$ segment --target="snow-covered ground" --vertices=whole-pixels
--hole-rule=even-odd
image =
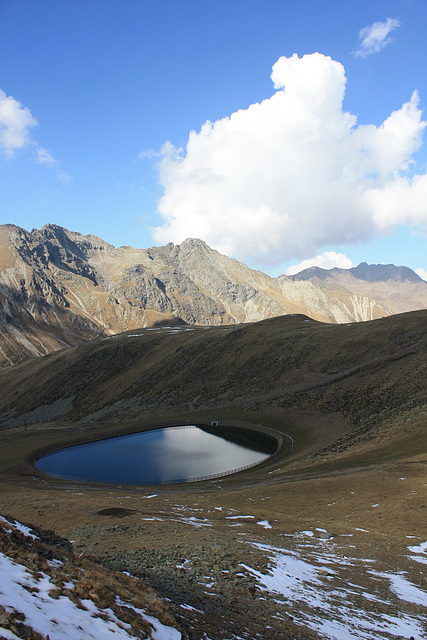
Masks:
[[[331,539],[318,538],[313,531],[304,531],[292,549],[274,546],[252,542],[253,546],[267,554],[269,561],[269,571],[262,572],[249,565],[242,565],[257,579],[260,590],[268,592],[276,598],[279,615],[282,608],[284,616],[292,608],[295,620],[320,633],[322,637],[332,640],[364,640],[398,638],[418,639],[427,638],[427,591],[412,582],[404,571],[392,572],[377,569],[378,561],[371,558],[359,558],[343,555],[341,545]],[[423,563],[427,543],[408,547],[419,561]]]
[[[159,515],[142,520],[167,520],[213,531],[219,519],[228,527],[239,527],[237,545],[242,549],[239,575],[249,574],[257,583],[261,616],[263,601],[275,604],[275,618],[287,620],[291,614],[293,620],[317,632],[326,640],[427,640],[427,592],[424,587],[427,559],[427,541],[409,536],[406,551],[389,563],[388,558],[372,549],[372,553],[365,554],[360,550],[372,547],[361,542],[370,535],[367,529],[356,528],[353,534],[331,536],[323,527],[306,528],[298,534],[286,535],[275,531],[275,521],[261,520],[246,511],[239,514],[238,510],[212,506],[206,511],[196,503],[192,506],[179,504],[171,505],[172,514],[159,511]],[[101,608],[89,596],[78,603],[66,595],[74,590],[73,579],[69,581],[58,597],[58,589],[48,571],[32,571],[18,561],[0,553],[0,604],[5,610],[23,613],[27,624],[40,633],[49,636],[51,640],[128,640],[130,625],[119,618],[120,607],[132,607],[134,612],[150,624],[152,640],[179,640],[182,634],[174,628],[166,626],[142,609],[116,598],[117,607]],[[220,575],[227,572],[216,570],[200,577],[204,592],[209,597],[221,594]],[[0,523],[6,531],[17,530],[30,541],[36,538],[34,531],[18,522],[11,523],[0,516]],[[192,570],[197,564],[197,557],[175,566],[178,571]],[[0,628],[0,636],[8,640],[21,640],[11,630]],[[184,611],[203,613],[183,601],[180,608]],[[273,629],[275,619],[265,620]]]
[[[364,555],[360,548],[371,548],[364,543],[369,541],[370,531],[360,528],[344,535],[332,535],[323,527],[307,528],[294,535],[275,534],[275,521],[260,520],[247,511],[240,513],[234,509],[213,506],[206,511],[197,506],[175,504],[170,508],[176,516],[170,519],[198,527],[214,527],[219,517],[229,527],[238,527],[243,557],[247,558],[240,566],[256,580],[261,597],[272,599],[277,603],[277,616],[285,620],[290,613],[295,621],[317,632],[327,640],[354,640],[427,639],[427,592],[425,588],[425,566],[427,562],[427,542],[411,538],[406,551],[391,560],[378,549],[373,549],[372,555]],[[221,586],[214,574],[210,574],[210,581],[202,583],[211,596],[220,595]],[[191,563],[187,561],[180,568],[191,568]],[[272,544],[264,543],[263,539],[275,540]],[[264,559],[264,563],[258,563],[260,553]],[[262,528],[266,530],[265,534],[257,534]],[[385,540],[381,550],[388,548]]]
[[[118,608],[115,613],[111,608],[100,608],[88,597],[75,602],[69,597],[76,585],[71,579],[66,585],[66,590],[62,589],[60,596],[58,587],[49,575],[41,571],[32,571],[23,563],[0,552],[0,604],[6,612],[15,618],[17,614],[24,614],[24,624],[51,640],[131,640],[136,637],[130,634],[131,625],[120,619],[117,614],[121,607],[131,609],[151,626],[151,640],[180,640],[182,636],[177,629],[163,624],[156,618],[146,613],[143,609],[134,607],[131,602],[123,602],[116,598]],[[36,540],[37,536],[27,527],[16,521],[11,522],[0,516],[0,522],[6,533],[19,532],[31,540]],[[22,640],[16,634],[0,625],[0,637],[9,640]],[[52,566],[64,564],[57,560],[48,562]]]
[[[266,544],[259,541],[254,525],[260,525],[274,535],[274,523],[257,519],[250,513],[213,507],[209,515],[220,512],[229,527],[238,527],[242,546],[256,550],[264,556],[268,569],[261,571],[254,555],[247,553],[247,561],[240,566],[257,580],[259,591],[276,600],[277,616],[285,618],[291,613],[294,621],[316,631],[326,640],[352,640],[427,639],[427,591],[423,588],[427,561],[427,542],[413,540],[401,558],[394,559],[397,568],[394,572],[375,554],[370,557],[361,557],[357,543],[353,542],[355,536],[369,536],[369,530],[360,528],[344,536],[334,536],[322,527],[303,530],[298,534],[286,536],[281,533],[273,539],[281,539],[281,544]],[[196,526],[215,526],[214,520],[209,520],[198,508],[175,505],[172,510],[180,513],[180,521]],[[218,593],[219,586],[214,579],[207,586],[211,595]],[[416,572],[408,571],[412,564]],[[416,584],[411,577],[418,576]],[[199,512],[196,517],[192,512]]]

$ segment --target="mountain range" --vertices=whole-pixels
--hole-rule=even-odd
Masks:
[[[284,275],[274,278],[218,253],[201,240],[188,239],[178,245],[138,249],[128,246],[117,248],[93,235],[82,235],[51,223],[30,232],[14,225],[0,225],[0,362],[5,366],[29,357],[47,354],[67,346],[74,346],[98,337],[105,337],[133,329],[171,324],[213,326],[252,322],[283,315],[303,314],[315,320],[330,323],[350,323],[375,319],[403,312],[427,308],[427,283],[407,267],[361,264],[355,268],[326,270],[314,267],[290,277]]]

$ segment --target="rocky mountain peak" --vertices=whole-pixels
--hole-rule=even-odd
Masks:
[[[95,337],[179,319],[191,325],[216,325],[256,321],[275,316],[300,313],[324,322],[340,323],[374,319],[395,313],[427,307],[427,284],[409,269],[387,265],[368,265],[364,263],[350,270],[339,269],[325,270],[314,267],[292,277],[272,278],[212,249],[202,240],[190,238],[177,245],[170,243],[165,246],[146,249],[113,246],[94,235],[83,235],[53,224],[29,231],[10,225],[0,227],[0,360],[11,363],[29,355],[41,354]]]
[[[206,243],[202,240],[195,238],[188,238],[179,245],[178,246],[182,252],[197,249],[195,250],[211,252],[215,251]]]

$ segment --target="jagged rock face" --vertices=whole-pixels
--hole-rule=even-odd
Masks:
[[[49,266],[48,252],[49,248],[44,246],[24,230],[12,226],[0,227],[0,355],[3,363],[13,363],[31,355],[43,355],[63,347],[76,345],[99,334],[99,329],[94,321],[89,317],[74,313],[67,298],[67,289]]]
[[[85,236],[50,224],[30,233],[13,225],[0,226],[0,362],[10,364],[32,355],[42,355],[66,346],[73,346],[94,337],[105,336],[178,318],[189,324],[214,325],[256,321],[289,313],[303,313],[317,320],[339,323],[367,320],[427,306],[427,285],[410,270],[363,264],[352,270],[340,270],[304,272],[293,278],[282,276],[274,278],[218,253],[200,240],[189,239],[178,245],[140,249],[129,247],[117,248],[92,235]]]

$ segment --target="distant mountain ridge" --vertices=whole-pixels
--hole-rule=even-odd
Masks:
[[[427,308],[427,283],[406,267],[362,264],[350,270],[334,269],[328,271],[314,267],[291,277],[281,276],[274,278],[218,253],[201,240],[188,239],[180,244],[144,249],[114,246],[93,235],[83,235],[52,224],[29,232],[14,225],[0,225],[0,363],[12,364],[30,356],[42,355],[66,346],[73,346],[97,337],[110,335],[137,328],[169,323],[217,325],[259,321],[266,318],[298,313],[326,323],[343,323],[370,320],[406,311]]]
[[[381,305],[387,306],[394,313],[398,313],[425,308],[427,303],[425,293],[427,283],[423,280],[412,270],[404,266],[395,266],[391,264],[381,264],[369,265],[364,261],[357,266],[349,269],[334,268],[329,270],[314,267],[304,270],[292,277],[296,281],[309,281],[327,291],[344,292],[350,292],[367,296]]]
[[[347,269],[335,267],[328,270],[316,266],[308,268],[290,277],[296,280],[306,280],[315,277],[320,279],[331,278],[338,274],[351,274],[356,278],[368,282],[387,281],[391,280],[396,281],[400,281],[423,282],[422,278],[410,268],[403,266],[396,266],[392,264],[369,264],[363,261],[358,266]]]

